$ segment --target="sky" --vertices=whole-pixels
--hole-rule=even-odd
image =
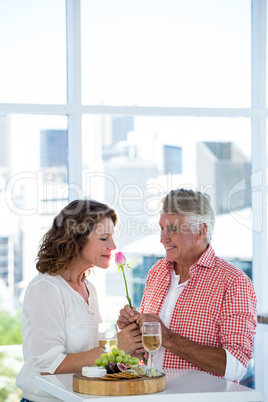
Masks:
[[[203,0],[108,0],[81,0],[82,63],[82,85],[83,103],[90,104],[157,106],[212,107],[250,107],[250,0]],[[66,95],[65,0],[0,0],[0,53],[3,61],[0,65],[0,102],[45,103],[65,103]]]

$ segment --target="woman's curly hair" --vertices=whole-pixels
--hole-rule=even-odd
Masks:
[[[75,200],[68,204],[54,219],[52,226],[44,236],[41,241],[36,261],[36,267],[39,272],[43,273],[47,273],[51,275],[57,275],[66,271],[71,260],[79,255],[87,241],[91,232],[93,231],[97,224],[101,219],[106,217],[111,218],[115,226],[118,219],[114,210],[105,204],[92,200]]]

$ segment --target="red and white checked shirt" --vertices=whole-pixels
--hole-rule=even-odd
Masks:
[[[253,355],[253,337],[257,323],[257,302],[255,292],[251,281],[245,273],[215,255],[214,249],[209,245],[197,262],[190,267],[190,278],[186,284],[175,305],[169,327],[171,331],[200,344],[217,347],[221,346],[226,349],[240,361],[246,368]],[[150,269],[140,308],[140,313],[153,313],[159,315],[169,288],[174,263],[165,258],[160,260]],[[193,364],[166,349],[164,354],[163,369],[196,368]]]

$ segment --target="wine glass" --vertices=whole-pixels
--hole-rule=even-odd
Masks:
[[[145,350],[149,352],[149,356],[147,364],[147,369],[150,370],[153,368],[153,356],[158,349],[159,349],[162,343],[161,326],[162,325],[158,322],[144,322],[142,326],[142,343]]]
[[[98,324],[98,339],[100,348],[106,353],[109,353],[111,349],[111,346],[114,345],[117,347],[118,343],[118,333],[117,324],[111,323],[102,323]]]

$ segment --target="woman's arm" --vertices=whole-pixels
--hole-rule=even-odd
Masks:
[[[88,351],[79,353],[68,354],[62,362],[57,368],[54,374],[65,374],[70,373],[82,371],[82,367],[95,365],[95,360],[100,357],[103,352],[99,347],[97,347]],[[139,328],[136,323],[132,323],[126,328],[119,332],[118,337],[118,349],[123,350],[127,353],[134,355],[137,349],[142,349],[141,336]],[[41,373],[44,374],[50,374],[48,373]]]
[[[30,287],[25,298],[24,309],[25,327],[26,339],[23,340],[30,344],[35,366],[38,367],[40,374],[68,373],[81,371],[82,367],[87,366],[93,366],[96,359],[100,357],[102,351],[98,346],[86,351],[80,347],[81,352],[69,353],[66,352],[66,315],[65,306],[62,300],[62,296],[57,286],[46,281],[42,281],[36,285]],[[141,346],[141,335],[137,323],[133,323],[119,333],[118,347],[127,353],[134,354]],[[79,339],[72,342],[77,342],[77,349],[79,352]]]
[[[98,347],[93,349],[89,351],[78,353],[70,354],[66,355],[65,359],[62,362],[58,367],[54,373],[55,374],[64,374],[78,372],[82,370],[82,367],[91,366],[95,365],[95,360],[100,357],[101,353],[103,353],[103,351]],[[48,374],[50,373],[45,373]]]

